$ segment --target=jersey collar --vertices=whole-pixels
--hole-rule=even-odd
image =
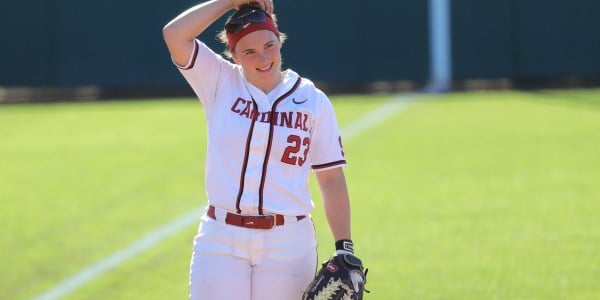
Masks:
[[[296,72],[290,69],[286,69],[288,70],[283,71],[283,80],[274,88],[267,94],[247,80],[246,76],[242,73],[244,83],[246,86],[253,99],[261,104],[262,103],[269,106],[277,99],[292,89],[297,80],[299,76]]]

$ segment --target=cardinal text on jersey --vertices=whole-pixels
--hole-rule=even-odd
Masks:
[[[307,132],[309,131],[307,124],[309,120],[309,115],[305,113],[297,111],[277,112],[270,112],[272,111],[262,112],[257,111],[253,108],[253,104],[251,100],[246,100],[238,97],[231,107],[231,111],[246,118],[265,123],[269,123],[269,120],[272,118],[273,125],[301,130]]]

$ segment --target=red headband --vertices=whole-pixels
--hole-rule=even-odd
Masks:
[[[228,41],[229,51],[233,51],[238,41],[243,37],[252,32],[260,30],[268,30],[274,32],[279,38],[280,34],[273,20],[269,15],[264,22],[260,23],[247,23],[243,29],[238,32],[234,33],[228,33],[226,34]]]

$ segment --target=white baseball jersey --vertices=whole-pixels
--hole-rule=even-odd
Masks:
[[[286,215],[305,215],[311,212],[314,206],[309,193],[308,181],[310,169],[317,171],[346,165],[341,140],[332,104],[324,93],[315,87],[313,83],[291,70],[284,71],[284,81],[267,94],[246,80],[242,67],[226,60],[196,39],[193,52],[187,64],[178,68],[201,101],[206,115],[208,132],[208,145],[206,161],[205,186],[209,204],[237,213],[253,215],[275,213]]]

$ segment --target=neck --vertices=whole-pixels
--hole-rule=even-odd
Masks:
[[[250,82],[261,90],[266,94],[268,93],[275,88],[278,84],[282,82],[284,77],[282,72],[280,71],[281,72],[277,72],[276,76],[274,76],[270,78],[254,80],[249,80]]]

